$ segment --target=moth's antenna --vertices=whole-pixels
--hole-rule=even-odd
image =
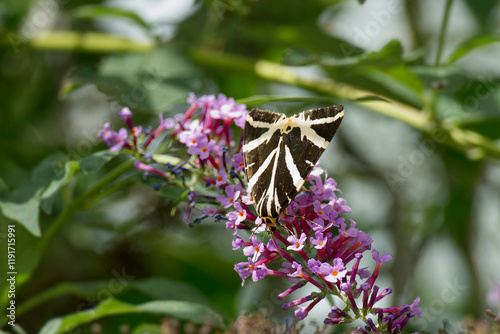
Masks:
[[[299,219],[303,219],[310,223],[315,225],[319,227],[325,227],[313,221],[302,216],[297,216],[285,215],[288,217]]]
[[[227,152],[228,152],[228,148],[227,146],[223,146],[222,149],[222,160],[224,169],[227,175],[228,172],[226,160]]]
[[[263,224],[264,224],[264,221],[261,220],[261,222],[258,226],[254,228],[249,239],[250,241],[252,237],[255,233],[258,228]]]

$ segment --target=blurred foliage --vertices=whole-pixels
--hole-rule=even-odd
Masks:
[[[436,299],[412,286],[419,274],[421,256],[438,237],[450,240],[466,268],[467,295],[449,307],[452,320],[467,314],[479,319],[484,312],[487,275],[479,268],[500,267],[497,259],[492,264],[477,255],[477,247],[492,242],[481,239],[477,231],[479,211],[494,217],[482,204],[480,193],[489,190],[495,202],[500,198],[497,168],[500,157],[499,68],[476,70],[478,56],[498,55],[498,1],[398,2],[397,16],[384,6],[372,10],[368,23],[361,18],[345,29],[344,12],[361,12],[373,1],[289,1],[205,0],[182,6],[182,1],[137,2],[141,5],[128,7],[121,1],[9,1],[0,4],[1,79],[0,170],[2,257],[0,310],[8,303],[6,279],[6,225],[16,224],[16,322],[28,332],[59,333],[79,327],[85,332],[95,332],[94,322],[105,332],[114,332],[125,323],[134,334],[152,328],[159,333],[161,318],[168,317],[199,325],[210,319],[211,326],[224,326],[243,310],[268,309],[276,319],[284,318],[272,291],[279,286],[240,288],[240,281],[232,267],[238,257],[231,253],[230,237],[222,224],[206,223],[189,230],[181,221],[183,204],[175,203],[182,191],[174,188],[155,193],[125,157],[109,153],[96,135],[103,122],[116,121],[120,106],[130,106],[138,123],[156,125],[158,114],[172,115],[185,110],[188,91],[203,94],[222,92],[251,106],[262,105],[291,114],[313,105],[344,104],[347,111],[343,128],[337,136],[334,156],[323,158],[342,189],[361,183],[359,192],[344,193],[360,228],[384,233],[395,259],[390,276],[397,301],[408,295],[422,294],[424,306]],[[428,321],[415,325],[414,330],[434,330],[447,315],[432,310]],[[356,211],[356,197],[375,203],[389,203],[379,217],[360,204]],[[474,29],[458,39],[451,26],[465,17]],[[405,40],[385,36],[384,29],[404,29],[408,32]],[[380,40],[378,48],[366,49],[359,43],[362,32],[368,40]],[[382,32],[369,36],[369,24]],[[153,19],[155,10],[170,18]],[[425,13],[440,12],[432,22]],[[387,26],[380,12],[389,13]],[[10,330],[2,313],[0,323]],[[440,28],[430,33],[428,23]],[[462,16],[451,15],[458,6]],[[422,155],[425,163],[411,161]],[[179,204],[174,218],[169,214]]]

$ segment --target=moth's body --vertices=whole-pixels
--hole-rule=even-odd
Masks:
[[[247,114],[243,151],[248,182],[256,211],[266,225],[268,230],[275,231],[277,222],[281,214],[297,194],[340,125],[344,112],[343,107],[338,108],[334,106],[320,109],[312,109],[290,117],[277,113],[254,108]]]

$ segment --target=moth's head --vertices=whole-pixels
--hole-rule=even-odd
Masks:
[[[262,221],[266,224],[266,230],[270,232],[275,232],[276,230],[276,223],[278,218],[272,217],[261,217]]]

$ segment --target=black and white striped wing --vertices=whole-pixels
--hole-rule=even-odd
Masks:
[[[247,118],[243,150],[247,179],[257,214],[261,217],[277,218],[299,191],[306,179],[336,132],[343,118],[343,107],[338,108],[336,106],[309,110],[288,118],[284,115],[254,108],[248,113]]]

